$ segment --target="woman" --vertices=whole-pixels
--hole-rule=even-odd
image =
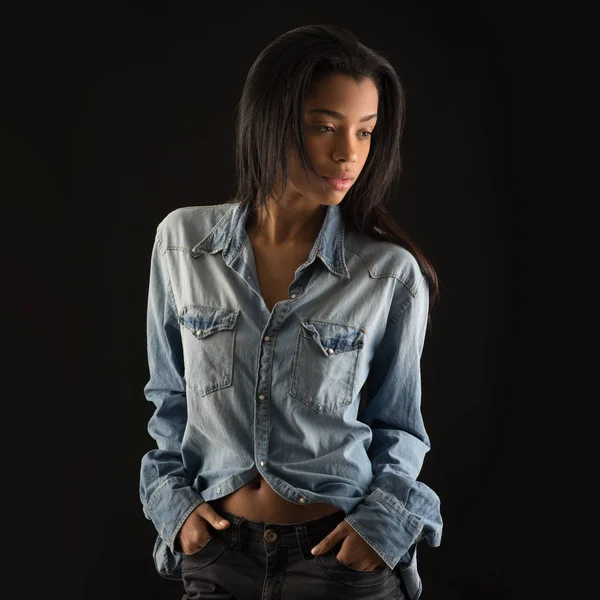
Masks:
[[[400,172],[399,146],[404,114],[402,87],[392,65],[341,27],[316,25],[300,27],[278,37],[262,51],[248,73],[237,115],[237,196],[223,204],[175,209],[158,225],[152,256],[147,319],[149,378],[144,394],[156,407],[147,427],[158,447],[142,457],[140,491],[144,512],[159,532],[153,554],[160,575],[183,580],[185,598],[380,599],[419,598],[422,588],[416,565],[416,544],[424,538],[432,547],[440,544],[442,524],[439,497],[417,479],[429,445],[420,410],[421,383],[419,363],[431,309],[438,293],[435,269],[383,207]]]

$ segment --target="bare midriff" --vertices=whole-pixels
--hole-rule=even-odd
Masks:
[[[227,496],[209,501],[210,505],[218,512],[223,510],[250,521],[276,523],[293,523],[311,520],[339,511],[340,509],[328,503],[313,503],[305,505],[296,504],[285,499],[272,489],[260,474],[250,482]]]

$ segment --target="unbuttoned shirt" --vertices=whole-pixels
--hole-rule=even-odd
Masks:
[[[296,505],[326,502],[345,512],[345,520],[379,555],[389,567],[400,569],[412,599],[419,596],[421,587],[416,562],[416,545],[424,538],[431,547],[440,545],[442,526],[439,496],[417,478],[431,445],[422,420],[420,362],[426,333],[429,295],[428,284],[413,255],[395,243],[373,239],[345,225],[340,205],[330,205],[307,261],[298,267],[286,297],[268,309],[261,295],[252,245],[246,230],[247,204],[232,201],[220,205],[177,208],[158,224],[151,257],[147,313],[148,381],[144,389],[145,397],[156,406],[147,426],[156,446],[141,458],[140,495],[144,513],[158,532],[153,554],[157,572],[165,578],[181,579],[181,555],[174,542],[185,519],[200,503],[227,496],[260,474],[279,495]]]

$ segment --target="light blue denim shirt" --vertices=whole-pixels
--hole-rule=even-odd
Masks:
[[[157,228],[151,259],[147,320],[149,380],[144,389],[146,398],[156,406],[147,428],[157,447],[141,457],[140,496],[145,515],[159,532],[153,552],[157,572],[165,578],[181,579],[181,556],[174,546],[177,533],[190,512],[202,502],[226,496],[261,474],[277,493],[295,505],[326,501],[345,512],[346,520],[391,568],[398,568],[413,600],[421,595],[421,581],[417,571],[416,546],[424,538],[431,547],[440,545],[442,526],[439,496],[417,478],[430,444],[422,419],[420,361],[427,326],[428,285],[413,255],[394,243],[375,240],[345,227],[339,205],[330,206],[307,261],[297,268],[287,299],[277,302],[270,312],[261,296],[252,246],[246,231],[247,206],[229,201],[221,205],[178,208],[166,216]]]

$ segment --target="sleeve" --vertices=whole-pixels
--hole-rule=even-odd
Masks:
[[[424,425],[420,408],[421,390],[420,361],[424,344],[429,306],[429,293],[427,281],[423,274],[415,293],[406,292],[389,320],[384,338],[373,359],[367,382],[367,389],[370,400],[357,417],[371,427],[372,440],[368,451],[374,476],[369,493],[346,517],[346,521],[374,548],[391,569],[399,563],[410,563],[417,542],[425,538],[430,546],[440,546],[442,523],[439,498],[435,492],[417,479],[430,444]]]
[[[182,346],[176,308],[161,241],[159,224],[152,251],[150,271],[146,326],[149,379],[144,389],[145,398],[157,407],[148,421],[147,430],[156,443],[157,448],[146,453],[141,460],[139,493],[145,517],[152,521],[159,535],[173,552],[178,531],[194,508],[204,501],[201,495],[193,489],[182,460],[181,447],[187,420],[187,415]]]

